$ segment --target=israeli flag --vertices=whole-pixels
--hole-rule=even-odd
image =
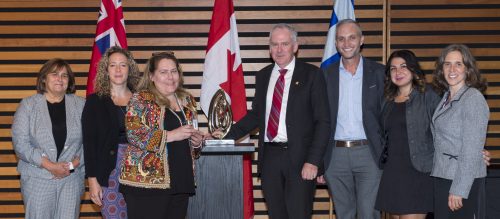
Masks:
[[[340,20],[347,19],[351,19],[355,20],[354,7],[354,0],[335,0],[334,8],[333,9],[331,18],[330,25],[327,37],[327,41],[325,45],[324,54],[321,65],[321,68],[325,69],[331,64],[339,60],[340,60],[340,55],[337,51],[335,45],[335,33],[336,25]]]

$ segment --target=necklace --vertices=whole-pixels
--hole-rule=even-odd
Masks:
[[[411,87],[407,95],[403,95],[400,91],[401,90],[398,90],[398,94],[394,99],[395,102],[404,102],[408,100],[413,90],[413,87]]]
[[[173,115],[178,119],[180,125],[182,126],[183,125],[182,120],[176,112],[170,108],[168,108]]]
[[[402,95],[400,96],[408,98],[411,94],[413,90],[413,86],[412,86],[409,91],[406,95],[403,95],[400,91],[399,89],[398,91],[398,95]]]
[[[183,118],[184,116],[184,122],[185,120],[187,124],[187,119],[183,109],[181,106],[176,94],[174,92],[174,98],[175,96],[176,103],[179,109],[182,114]],[[183,121],[175,111],[170,108],[172,107],[168,107],[168,108],[177,118],[181,126],[185,124],[181,121]]]

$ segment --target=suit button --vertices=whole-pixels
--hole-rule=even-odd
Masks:
[[[115,155],[115,151],[114,150],[110,150],[109,154],[110,152],[110,155]]]

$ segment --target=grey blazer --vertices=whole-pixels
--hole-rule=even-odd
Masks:
[[[12,126],[12,134],[13,146],[16,154],[19,159],[17,170],[21,175],[30,176],[48,179],[52,179],[53,175],[47,170],[41,167],[41,162],[42,156],[46,156],[51,162],[70,162],[76,155],[80,156],[80,165],[75,169],[75,173],[84,174],[84,162],[82,142],[81,119],[82,110],[85,102],[83,98],[70,94],[65,95],[66,122],[67,126],[67,135],[65,145],[60,155],[59,160],[56,160],[57,156],[57,150],[52,132],[52,125],[45,96],[41,94],[37,94],[23,99],[17,109]]]
[[[437,177],[452,180],[452,184],[449,193],[460,196],[464,198],[468,198],[469,192],[475,178],[486,177],[486,166],[482,158],[482,150],[484,146],[486,138],[489,115],[489,108],[485,99],[481,92],[474,88],[463,86],[444,108],[443,105],[449,93],[445,93],[433,116],[431,129],[433,134],[435,148],[433,169],[431,175]]]

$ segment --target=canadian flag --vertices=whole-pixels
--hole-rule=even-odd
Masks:
[[[210,28],[206,54],[204,68],[200,99],[202,110],[208,116],[210,103],[214,94],[220,89],[224,90],[227,98],[230,103],[234,121],[240,120],[247,112],[246,96],[242,64],[239,45],[235,14],[232,0],[215,0]],[[254,214],[253,195],[253,187],[251,171],[251,160],[249,155],[245,155],[243,162],[244,210],[244,219],[252,218]]]

